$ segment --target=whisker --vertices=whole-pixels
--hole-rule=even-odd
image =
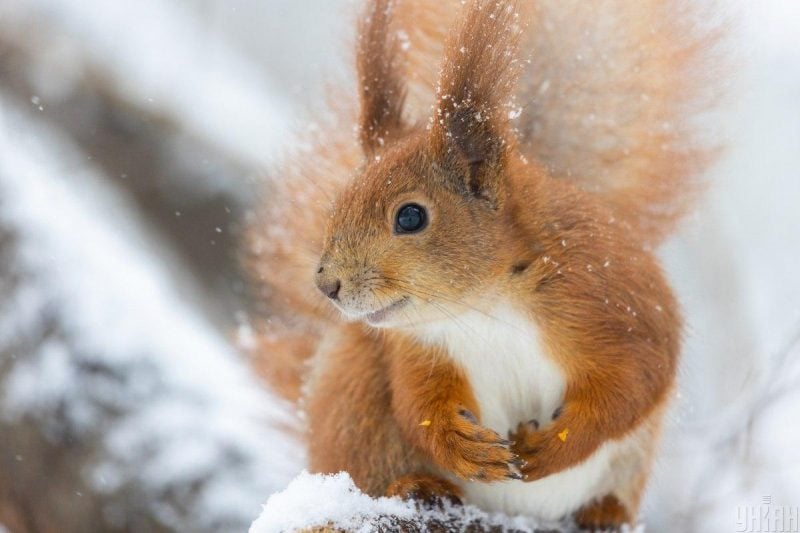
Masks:
[[[426,301],[431,305],[446,318],[452,320],[467,336],[474,335],[482,338],[482,340],[487,340],[480,335],[458,316],[450,311],[444,306],[432,300]],[[411,290],[406,290],[411,294],[419,297],[420,295],[416,294]],[[404,310],[404,314],[407,316],[407,310]]]
[[[385,277],[384,279],[395,284],[401,289],[420,297],[431,303],[427,298],[439,300],[461,306],[479,313],[502,324],[509,326],[533,341],[537,340],[530,336],[529,332],[509,322],[478,308],[461,301],[454,299],[442,294],[437,291],[431,292],[424,287],[413,286],[408,282],[394,278]]]

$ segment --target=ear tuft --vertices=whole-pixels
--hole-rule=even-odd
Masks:
[[[369,2],[360,21],[357,48],[357,70],[359,79],[360,103],[359,136],[363,151],[369,155],[380,149],[386,140],[402,131],[404,127],[402,114],[405,95],[401,34],[392,27],[391,18],[394,2],[390,0],[375,0]]]
[[[496,178],[502,167],[512,136],[508,125],[509,107],[521,66],[517,54],[521,31],[518,12],[512,2],[490,0],[475,0],[467,7],[463,21],[452,39],[447,44],[441,76],[437,90],[437,106],[431,125],[431,143],[437,156],[453,169],[462,181],[458,186],[470,195],[482,198],[492,198],[497,187]]]

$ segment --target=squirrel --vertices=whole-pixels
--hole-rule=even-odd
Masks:
[[[263,325],[257,345],[258,364],[268,382],[305,411],[310,471],[347,472],[366,494],[471,502],[483,509],[555,520],[571,517],[584,528],[618,527],[635,521],[676,380],[681,340],[680,310],[653,251],[687,211],[713,151],[699,142],[691,124],[702,104],[712,37],[695,26],[685,4],[678,0],[611,1],[591,5],[575,0],[437,2],[370,0],[359,22],[356,46],[357,107],[346,94],[332,95],[329,116],[278,168],[264,207],[250,222],[247,263],[273,314]]]

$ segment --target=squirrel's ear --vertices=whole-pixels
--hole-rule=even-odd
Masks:
[[[402,131],[404,127],[402,114],[405,95],[405,87],[403,78],[401,33],[391,27],[392,0],[374,0],[368,2],[359,24],[357,51],[357,66],[360,100],[359,137],[364,152],[369,155],[381,147],[386,140]]]
[[[496,200],[499,183],[512,137],[508,126],[510,103],[520,66],[517,55],[520,34],[519,17],[512,3],[499,0],[475,0],[467,8],[463,22],[446,47],[441,77],[437,90],[437,104],[431,125],[431,145],[437,158],[442,161],[453,186],[462,193],[492,201]]]

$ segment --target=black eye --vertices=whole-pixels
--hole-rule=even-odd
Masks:
[[[425,209],[420,205],[411,203],[403,205],[397,213],[395,228],[395,233],[413,233],[423,230],[427,223],[427,218]]]

